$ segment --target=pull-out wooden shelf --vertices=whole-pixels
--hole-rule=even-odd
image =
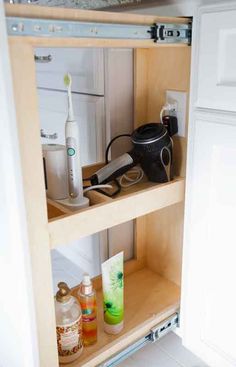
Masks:
[[[126,347],[133,342],[148,333],[150,329],[174,313],[179,309],[180,291],[179,287],[172,282],[165,279],[147,268],[143,269],[125,277],[125,282],[124,286],[125,294],[125,313],[124,328],[122,332],[116,336],[106,334],[103,330],[103,311],[102,294],[101,290],[97,290],[98,312],[98,341],[94,346],[86,347],[78,360],[68,365],[70,367],[80,367],[78,366],[88,367],[95,366]]]
[[[184,200],[184,178],[177,178],[172,181],[164,184],[157,184],[149,182],[142,182],[136,185],[131,189],[123,191],[114,199],[108,197],[96,192],[90,192],[90,197],[92,205],[88,208],[68,214],[68,210],[56,203],[54,212],[53,208],[53,203],[51,200],[48,204],[49,223],[49,228],[51,248],[54,248],[64,243],[69,243],[74,240],[103,230],[163,208],[175,204]]]
[[[22,172],[32,267],[32,276],[39,353],[41,367],[58,367],[55,314],[51,283],[51,268],[50,249],[136,218],[134,234],[134,258],[125,264],[125,327],[121,334],[111,337],[103,332],[103,319],[102,292],[98,289],[98,310],[99,336],[97,344],[86,349],[78,360],[68,365],[70,367],[89,367],[96,366],[148,333],[151,328],[177,311],[179,307],[180,295],[179,287],[175,284],[180,284],[183,224],[184,178],[177,178],[167,184],[158,184],[143,182],[111,199],[97,192],[89,193],[92,205],[86,209],[73,213],[53,201],[48,200],[48,216],[46,210],[41,143],[39,134],[40,124],[36,86],[34,52],[34,47],[111,47],[134,48],[134,129],[146,122],[156,121],[166,98],[166,89],[188,93],[189,83],[191,48],[181,44],[157,44],[152,40],[97,38],[61,37],[59,33],[57,37],[19,36],[8,37],[13,79]],[[7,4],[6,11],[7,16],[75,21],[123,24],[147,25],[151,27],[155,23],[189,23],[188,18],[162,18],[162,17],[86,11],[71,9],[47,8]],[[174,140],[174,171],[177,176],[185,176],[186,137],[177,136]],[[84,172],[84,177],[91,177],[92,172]]]

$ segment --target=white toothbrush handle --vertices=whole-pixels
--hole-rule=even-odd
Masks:
[[[66,127],[66,140],[67,156],[68,172],[69,192],[69,196],[73,199],[79,199],[83,194],[83,190],[82,171],[80,161],[80,154],[78,140],[79,136],[78,135],[78,129],[77,124],[74,120],[73,122],[67,122]]]

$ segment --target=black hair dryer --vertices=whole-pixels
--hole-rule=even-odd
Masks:
[[[170,129],[161,123],[149,123],[141,126],[134,131],[131,136],[131,139],[133,146],[132,150],[113,160],[104,167],[96,172],[91,178],[92,185],[94,185],[106,183],[122,175],[135,165],[140,164],[144,172],[149,180],[155,182],[162,183],[170,181],[172,177],[173,145],[170,133]]]

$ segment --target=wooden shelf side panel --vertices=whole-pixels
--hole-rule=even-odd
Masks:
[[[148,60],[147,58],[148,66],[148,80],[147,84],[148,88],[148,96],[147,117],[148,121],[160,121],[160,112],[162,107],[166,101],[166,91],[169,90],[185,92],[189,95],[190,77],[191,53],[191,47],[178,49],[171,47],[173,48],[164,48],[156,50],[152,49],[148,50]],[[174,173],[178,176],[185,177],[186,162],[187,132],[188,119],[187,117],[186,126],[185,137],[174,136]],[[188,107],[185,115],[188,116]]]
[[[147,242],[147,263],[149,268],[153,271],[179,285],[181,284],[182,255],[183,239],[183,234],[184,204],[182,202],[175,205],[170,208],[168,207],[146,216],[147,236],[146,238]]]
[[[171,207],[170,206],[146,216],[147,250],[147,266],[154,271],[179,285],[181,281],[182,255],[184,215],[184,201]],[[166,100],[166,91],[170,90],[186,92],[188,97],[190,82],[191,47],[183,49],[163,48],[158,50],[152,49],[148,49],[147,68],[148,69],[147,96],[148,103],[147,110],[147,117],[148,121],[154,121],[159,120],[160,111]],[[174,173],[181,177],[185,177],[186,167],[187,136],[188,126],[188,117],[186,123],[185,137],[174,136]],[[185,114],[188,116],[188,106]]]
[[[40,352],[40,367],[52,366],[56,366],[58,362],[56,335],[56,330],[51,273],[51,265],[47,215],[45,188],[43,174],[42,154],[40,140],[40,126],[38,112],[35,73],[35,65],[33,48],[27,44],[18,44],[10,45],[11,66],[12,70],[15,102],[16,110],[18,134],[20,145],[21,161],[21,165],[24,187],[24,194],[26,210],[28,236],[30,245],[30,249],[32,269],[32,281],[34,293],[34,300],[36,315],[39,348]]]

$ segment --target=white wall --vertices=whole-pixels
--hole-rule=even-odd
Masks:
[[[127,12],[132,13],[152,15],[167,16],[188,16],[186,17],[194,16],[199,6],[203,5],[227,2],[223,0],[188,0],[190,1],[184,0],[167,0],[165,1],[160,1],[160,3],[154,6],[143,7],[141,6],[140,8],[131,10],[124,10]]]
[[[145,8],[142,7],[138,9],[127,11],[130,12],[140,14],[156,15],[163,16],[193,16],[196,8],[197,6],[198,1],[191,0],[187,1],[175,0],[170,4],[164,5],[162,4],[154,6],[150,6]]]
[[[1,236],[0,251],[0,271],[1,275],[0,286],[0,367],[39,367],[33,297],[29,251],[29,246],[27,238],[26,225],[26,219],[23,200],[22,181],[19,158],[19,149],[16,132],[16,124],[12,91],[10,69],[8,53],[3,4],[0,0],[0,109],[1,113],[0,124],[1,139],[0,148],[0,229]]]

